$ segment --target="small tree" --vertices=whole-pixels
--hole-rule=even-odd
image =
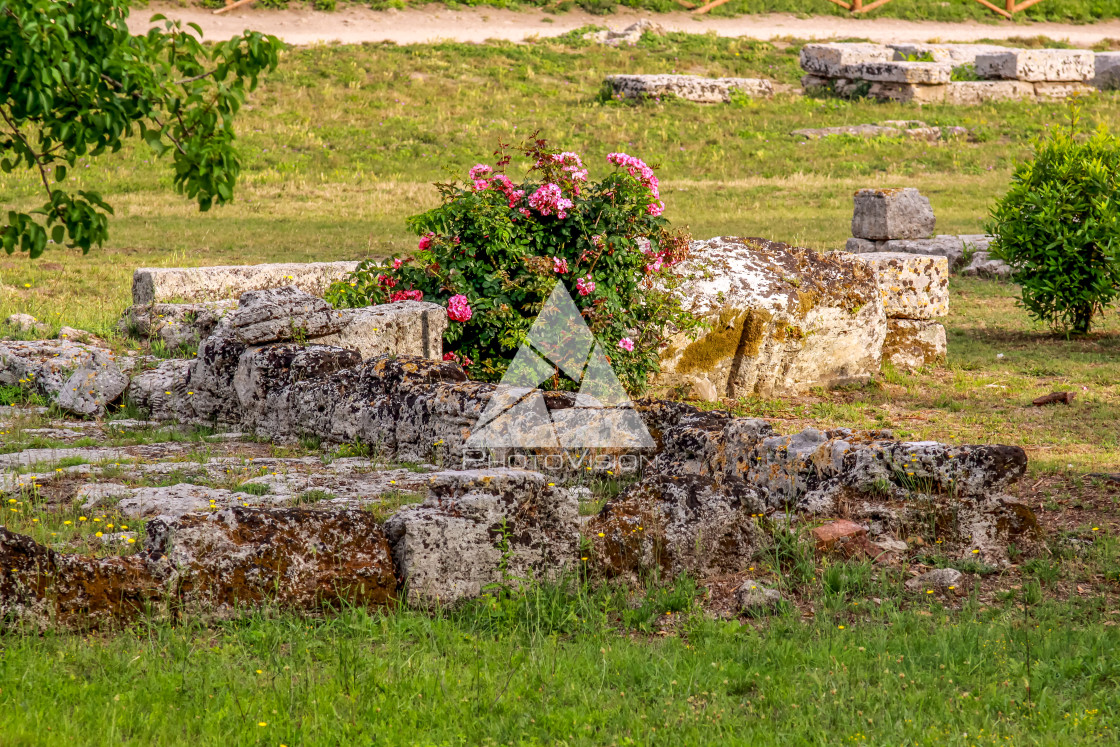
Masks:
[[[175,190],[197,201],[201,210],[230,201],[240,168],[232,124],[247,91],[255,89],[259,73],[276,68],[280,40],[254,32],[206,47],[178,22],[165,21],[164,28],[133,37],[127,29],[128,0],[0,0],[0,166],[5,173],[21,167],[30,169],[42,185],[48,201],[28,214],[11,210],[0,216],[0,243],[9,255],[18,248],[37,258],[50,240],[79,247],[85,252],[107,239],[107,217],[113,211],[96,192],[62,188],[68,170],[81,157],[118,151],[126,138],[137,134],[159,155],[172,152]],[[200,37],[202,29],[189,24]]]
[[[1013,176],[1011,189],[993,208],[987,230],[995,236],[991,249],[994,256],[1008,263],[1014,270],[1013,280],[1021,286],[1021,303],[1035,318],[1073,334],[1089,333],[1093,318],[1120,293],[1120,141],[1102,128],[1088,138],[1077,137],[1077,114],[1075,110],[1070,128],[1055,128],[1047,138],[1037,141],[1033,159],[1019,164]]]

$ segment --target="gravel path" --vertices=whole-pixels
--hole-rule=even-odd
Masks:
[[[480,42],[490,39],[521,41],[532,36],[554,36],[588,24],[621,28],[645,16],[671,30],[765,39],[788,37],[807,39],[862,37],[881,42],[938,40],[943,42],[1042,35],[1087,47],[1105,38],[1120,38],[1120,20],[1084,25],[1045,23],[971,23],[918,22],[887,18],[801,17],[777,14],[722,18],[698,17],[685,13],[656,14],[629,12],[603,17],[575,11],[551,16],[540,12],[517,12],[492,8],[452,10],[436,5],[404,10],[375,11],[362,7],[349,7],[333,12],[318,12],[305,9],[275,10],[244,8],[217,15],[203,8],[166,5],[159,2],[133,10],[130,27],[134,34],[149,29],[148,19],[154,12],[201,25],[206,39],[221,40],[249,28],[273,34],[294,45],[333,41],[351,43],[391,41],[406,44],[445,40]]]

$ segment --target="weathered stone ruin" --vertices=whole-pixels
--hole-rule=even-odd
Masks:
[[[609,46],[632,46],[638,43],[644,33],[650,33],[656,35],[664,35],[664,29],[658,24],[648,19],[641,19],[621,30],[606,29],[587,33],[583,35],[584,39]]]
[[[874,44],[869,43],[808,44],[801,49],[802,85],[806,91],[831,92],[842,96],[865,95],[874,98],[904,102],[970,105],[1013,99],[1047,101],[1092,93],[1099,81],[1111,81],[1111,59],[1103,58],[1099,73],[1097,56],[1091,51],[1058,49],[1012,49],[989,45]]]
[[[309,294],[322,296],[331,284],[342,279],[358,268],[359,262],[353,261],[315,263],[288,263],[233,266],[215,266],[192,268],[139,268],[134,273],[132,287],[133,305],[140,306],[162,303],[188,303],[221,301],[238,298],[245,292],[291,285]]]
[[[775,90],[771,81],[763,79],[729,78],[707,78],[691,75],[660,74],[656,75],[611,75],[606,78],[605,85],[612,96],[625,99],[636,99],[672,97],[699,103],[728,103],[734,94],[752,98],[767,98],[773,96]]]
[[[970,134],[968,129],[960,126],[931,126],[920,120],[888,120],[873,124],[848,125],[818,128],[807,128],[795,130],[790,133],[793,137],[800,137],[807,140],[815,140],[831,137],[844,136],[864,138],[889,137],[901,137],[924,142],[934,142],[956,138],[967,138]]]

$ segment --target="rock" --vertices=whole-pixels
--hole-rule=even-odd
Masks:
[[[190,513],[175,519],[158,518],[148,522],[145,550],[151,557],[166,556],[160,577],[169,593],[187,610],[232,613],[244,606],[255,607],[267,602],[290,610],[313,611],[347,605],[386,606],[396,598],[397,582],[390,547],[377,517],[366,511],[320,511],[296,508],[263,510],[239,507],[208,514]]]
[[[1075,392],[1069,391],[1063,392],[1053,392],[1049,394],[1038,397],[1032,401],[1032,405],[1039,407],[1059,403],[1070,405],[1076,396]]]
[[[617,97],[635,99],[671,96],[698,103],[725,103],[730,101],[733,92],[752,98],[768,98],[774,94],[773,85],[770,80],[735,78],[709,78],[687,75],[612,75],[607,77],[605,83]]]
[[[346,325],[342,311],[335,310],[326,300],[309,295],[292,285],[279,288],[245,292],[240,298],[238,308],[229,314],[225,321],[231,336],[239,342],[247,345],[316,338],[337,333]]]
[[[682,573],[704,576],[743,570],[763,543],[763,535],[752,518],[763,513],[764,505],[757,491],[741,479],[731,478],[718,482],[707,476],[658,474],[645,478],[608,503],[584,527],[584,536],[589,537],[593,548],[591,563],[596,572],[610,578],[619,577],[637,580],[658,572],[662,578],[673,578]]]
[[[964,243],[959,236],[949,235],[939,235],[928,239],[893,239],[885,241],[881,244],[880,252],[904,253],[934,257],[944,257],[947,261],[950,272],[960,269],[964,259]]]
[[[402,301],[365,308],[340,310],[344,326],[336,333],[316,338],[315,344],[341,347],[357,351],[363,360],[386,354],[417,356],[437,360],[442,358],[443,335],[448,323],[446,309],[438,304],[415,301]]]
[[[186,268],[140,268],[133,273],[133,305],[140,306],[161,302],[200,302],[237,298],[246,292],[292,285],[308,294],[322,297],[332,283],[343,279],[358,268],[359,261],[340,262],[263,264],[259,265]]]
[[[863,63],[890,62],[894,54],[893,50],[884,45],[865,43],[826,43],[824,44],[808,44],[802,47],[800,54],[800,66],[807,72],[825,77],[843,77],[837,73],[843,68]]]
[[[1026,100],[1033,99],[1035,95],[1034,85],[1026,82],[1014,80],[992,80],[990,81],[954,81],[949,84],[945,96],[945,103],[956,105],[977,105],[994,102],[1012,100]]]
[[[845,251],[849,253],[860,254],[881,251],[881,241],[875,241],[853,237],[846,240]]]
[[[50,325],[38,321],[34,316],[24,313],[17,313],[9,316],[5,321],[5,325],[22,332],[46,336],[50,331]]]
[[[122,515],[132,518],[159,516],[176,517],[193,512],[213,510],[212,505],[222,508],[227,508],[238,503],[240,499],[228,490],[184,483],[159,487],[144,487],[132,489],[129,494],[123,496],[119,493],[113,494],[118,498],[117,509]]]
[[[705,402],[714,402],[720,399],[719,394],[715,386],[707,378],[695,378],[692,382],[692,387],[689,394],[689,399]]]
[[[127,486],[111,483],[88,483],[79,487],[74,498],[75,502],[80,501],[82,508],[87,510],[110,502],[114,502],[122,498],[130,497],[135,491]]]
[[[949,84],[930,85],[920,84],[888,82],[876,82],[871,85],[866,94],[869,98],[902,103],[914,103],[919,105],[927,103],[941,103],[945,101],[948,94]]]
[[[938,591],[960,590],[964,576],[960,571],[953,568],[939,568],[927,572],[906,581],[905,586],[908,590],[913,591],[940,590]]]
[[[1007,48],[994,45],[982,44],[943,44],[921,43],[893,43],[888,45],[894,52],[894,59],[899,60],[904,60],[908,57],[930,56],[934,62],[949,63],[955,68],[970,64],[975,65],[976,57],[982,54],[999,53],[1007,52]]]
[[[745,579],[735,592],[736,602],[740,611],[749,616],[758,616],[770,614],[777,610],[784,600],[783,596],[779,591],[767,587],[752,579]]]
[[[929,85],[946,84],[950,82],[952,67],[948,63],[929,62],[881,61],[842,65],[833,69],[833,77],[857,79],[865,81]]]
[[[678,290],[686,307],[709,322],[712,328],[693,341],[681,334],[671,340],[662,357],[662,372],[653,385],[666,388],[689,387],[694,379],[708,379],[720,397],[737,397],[752,393],[768,396],[800,392],[815,386],[829,387],[869,380],[880,365],[879,351],[885,332],[885,320],[874,270],[847,254],[825,254],[766,240],[722,237],[692,243],[693,260],[677,266],[686,280]]]
[[[791,131],[791,136],[812,140],[839,135],[868,138],[881,137],[900,137],[904,130],[894,127],[866,124],[845,126],[802,129]]]
[[[99,345],[104,345],[104,341],[86,330],[82,330],[67,326],[62,326],[59,331],[56,339]]]
[[[187,377],[183,383],[184,395],[190,399],[187,404],[193,412],[195,420],[208,423],[239,424],[241,419],[240,405],[234,386],[234,379],[241,356],[249,346],[235,336],[228,326],[222,325],[200,344],[197,356],[190,364]],[[168,368],[165,373],[176,376],[179,371]],[[157,417],[156,410],[152,408],[151,417]],[[193,392],[190,396],[184,392]]]
[[[918,319],[927,320],[947,316],[949,308],[948,272],[948,261],[944,258],[905,253],[887,252],[873,252],[858,255],[858,260],[872,266],[876,272],[886,315],[891,319]]]
[[[6,629],[14,630],[23,625],[43,631],[58,625],[85,630],[96,628],[110,622],[129,621],[161,606],[161,585],[153,576],[145,559],[139,556],[95,558],[81,555],[55,552],[27,537],[0,527],[0,619],[4,620]]]
[[[971,235],[962,235],[958,236],[967,249],[976,252],[987,252],[991,243],[995,237],[987,234],[973,234]]]
[[[453,486],[433,485],[423,504],[405,507],[384,524],[398,567],[406,583],[409,602],[429,606],[448,605],[479,596],[487,585],[502,583],[515,584],[531,579],[543,580],[556,579],[578,559],[579,539],[578,502],[568,490],[550,485],[543,474],[522,471],[498,470],[478,473],[477,481]]]
[[[161,340],[169,350],[186,349],[196,349],[199,343],[213,332],[218,325],[238,304],[233,300],[215,301],[184,304],[156,303],[128,307],[117,326],[120,332],[142,340]]]
[[[1034,87],[1034,96],[1041,101],[1056,101],[1079,96],[1088,96],[1096,93],[1097,89],[1089,84],[1078,82],[1035,82]]]
[[[881,538],[872,543],[877,546],[884,552],[890,552],[898,554],[904,554],[909,550],[909,546],[905,541],[888,538]]]
[[[648,19],[639,19],[638,21],[620,31],[610,30],[602,30],[583,34],[584,39],[611,46],[633,45],[638,43],[644,33],[650,33],[656,35],[661,35],[665,33],[663,27]]]
[[[852,226],[852,235],[858,238],[874,240],[907,239],[922,239],[932,234],[935,226],[935,216],[928,200],[913,188],[898,189],[862,189],[855,193]]]
[[[975,276],[993,279],[1005,280],[1011,278],[1015,271],[1008,264],[1001,260],[993,258],[989,251],[976,251],[971,257],[969,263],[960,273],[966,276]]]
[[[62,340],[44,340],[40,341],[16,341],[0,342],[0,385],[14,385],[30,387],[54,402],[62,409],[81,416],[102,416],[107,406],[121,396],[129,382],[128,377],[120,371],[111,352],[103,348]]]
[[[1093,85],[1102,90],[1112,90],[1120,88],[1120,52],[1115,51],[1111,52],[1100,52],[1095,55]]]
[[[188,385],[193,361],[177,359],[172,359],[164,362],[155,368],[133,375],[125,395],[131,402],[149,413],[149,417],[156,421],[176,420],[182,422],[189,422],[195,418],[195,412],[192,402],[195,395]]]
[[[1093,52],[1085,50],[1057,49],[1015,49],[978,55],[975,64],[976,73],[982,78],[997,79],[1011,79],[1033,82],[1047,82],[1088,81],[1094,78],[1095,70],[1095,58]]]
[[[837,544],[855,537],[861,537],[866,536],[867,532],[866,528],[848,520],[841,519],[832,521],[813,529],[811,533],[815,540],[818,551],[831,551]]]
[[[947,357],[947,338],[944,326],[936,322],[897,318],[899,319],[888,319],[887,334],[883,347],[883,360],[888,361],[896,368],[902,370],[917,370],[927,366],[945,365]]]

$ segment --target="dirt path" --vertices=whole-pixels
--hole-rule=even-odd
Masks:
[[[201,25],[206,39],[221,40],[249,28],[277,35],[292,45],[334,41],[348,43],[390,41],[405,44],[444,40],[481,42],[491,38],[520,41],[533,36],[554,36],[588,24],[621,28],[645,16],[671,30],[766,39],[786,36],[804,39],[840,37],[862,37],[881,42],[902,41],[971,41],[979,39],[1042,35],[1087,47],[1105,38],[1120,38],[1120,20],[1086,25],[1043,23],[964,23],[918,22],[887,18],[801,17],[779,14],[722,18],[698,17],[685,13],[657,14],[630,12],[604,17],[575,11],[551,16],[540,12],[519,12],[490,8],[449,9],[435,5],[401,11],[378,11],[352,6],[335,12],[318,12],[304,9],[270,10],[248,8],[217,15],[203,8],[165,5],[159,2],[133,11],[130,27],[134,33],[143,33],[149,26],[148,19],[155,12]]]

